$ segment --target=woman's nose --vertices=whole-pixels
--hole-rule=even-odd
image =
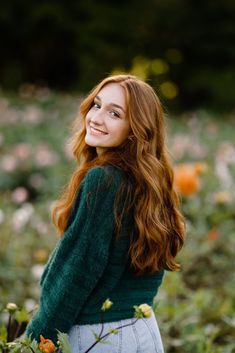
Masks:
[[[103,123],[103,114],[100,108],[99,110],[98,110],[94,112],[93,113],[91,117],[90,121],[95,124],[100,125]]]

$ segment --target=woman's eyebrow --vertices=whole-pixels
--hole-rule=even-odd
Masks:
[[[111,103],[113,102],[109,103],[109,105],[120,109],[125,113],[126,113],[123,107],[115,103]],[[101,102],[101,98],[98,96],[94,97]]]

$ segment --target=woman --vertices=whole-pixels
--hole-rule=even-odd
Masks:
[[[94,332],[99,335],[101,328],[103,333],[120,326],[125,326],[116,333],[108,336],[109,345],[98,342],[91,352],[125,352],[132,353],[163,352],[160,333],[153,313],[149,319],[141,319],[134,323],[134,306],[143,303],[151,305],[162,280],[164,269],[174,271],[180,269],[174,258],[184,243],[184,223],[179,208],[179,199],[173,187],[173,171],[166,151],[164,118],[160,102],[153,89],[146,83],[131,75],[118,75],[106,78],[96,87],[81,104],[79,119],[74,122],[73,153],[79,163],[53,212],[53,221],[62,236],[51,256],[42,276],[41,283],[41,295],[39,309],[28,326],[27,334],[38,339],[40,334],[55,341],[57,330],[69,333],[73,352],[85,352],[94,342]],[[114,303],[110,309],[101,314],[101,306],[107,297]]]

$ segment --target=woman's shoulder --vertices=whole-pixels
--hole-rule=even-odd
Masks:
[[[86,172],[85,180],[96,182],[105,182],[114,180],[115,181],[119,182],[124,177],[124,173],[122,169],[119,167],[111,165],[106,165],[102,166],[95,166],[89,169],[87,173]]]

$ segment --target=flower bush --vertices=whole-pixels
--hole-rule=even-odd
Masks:
[[[165,347],[166,353],[230,353],[235,352],[234,334],[235,330],[234,308],[235,304],[234,257],[235,243],[235,152],[234,135],[235,117],[233,113],[223,117],[202,110],[195,112],[189,112],[167,119],[168,127],[168,142],[175,168],[175,180],[181,193],[183,212],[186,217],[187,235],[186,243],[178,259],[182,266],[182,271],[178,273],[167,273],[158,294],[158,310],[154,307]],[[50,221],[50,213],[51,205],[58,195],[74,166],[68,144],[69,126],[78,111],[79,100],[69,95],[59,96],[50,91],[50,95],[0,96],[0,216],[1,236],[0,257],[0,307],[4,308],[9,301],[17,303],[29,311],[33,309],[38,301],[39,291],[38,281],[46,261],[57,240],[55,230]],[[4,321],[4,312],[0,317]]]

